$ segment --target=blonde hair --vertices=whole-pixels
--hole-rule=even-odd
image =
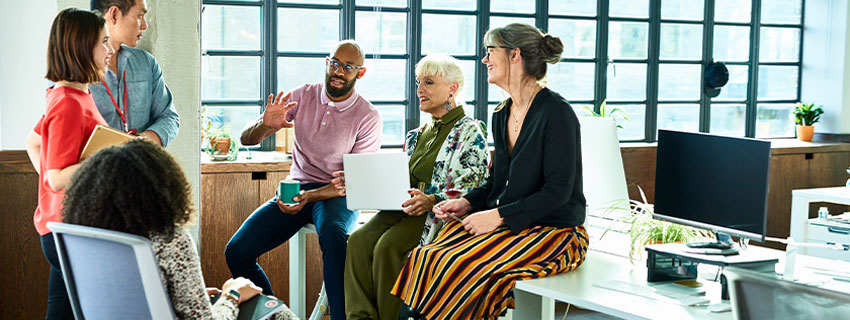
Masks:
[[[459,61],[455,58],[444,54],[429,54],[418,62],[416,65],[415,72],[416,76],[443,76],[450,84],[453,82],[458,82],[458,88],[453,97],[457,101],[463,101],[459,97],[464,88],[464,75],[459,65]]]

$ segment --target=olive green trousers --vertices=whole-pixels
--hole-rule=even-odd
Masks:
[[[390,293],[409,253],[419,243],[427,215],[417,216],[409,216],[399,211],[381,211],[349,237],[344,272],[344,285],[346,318],[351,320],[368,318],[386,320],[397,320],[403,302]]]

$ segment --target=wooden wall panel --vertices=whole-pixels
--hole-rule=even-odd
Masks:
[[[806,173],[808,170],[808,164],[804,154],[780,154],[771,156],[770,163],[768,202],[767,235],[772,237],[787,238],[790,232],[791,191],[795,189],[807,188],[809,185]],[[779,249],[780,248],[784,249],[783,245],[776,243],[768,242],[760,245]]]
[[[3,285],[0,285],[0,310],[4,319],[43,319],[46,311],[49,265],[43,255],[40,243],[40,238],[32,222],[34,211],[37,205],[38,176],[30,165],[28,173],[11,173],[7,171],[0,174],[0,224],[3,229],[0,235],[0,270],[4,276]]]
[[[641,197],[638,189],[638,185],[645,193],[650,204],[654,202],[655,175],[656,163],[656,148],[653,146],[642,146],[640,147],[622,147],[621,151],[629,196],[630,199],[641,201]]]
[[[202,207],[201,218],[201,263],[205,281],[207,287],[219,287],[231,276],[225,260],[224,251],[227,243],[243,222],[257,206],[258,192],[258,184],[251,179],[251,173],[230,173],[226,174],[201,174],[202,189],[201,194]]]
[[[268,277],[276,296],[277,296],[289,304],[289,243],[287,242],[277,248],[270,251],[260,258],[260,263]],[[257,180],[259,186],[258,205],[262,204],[274,197],[279,181],[285,179],[287,172],[279,172],[271,171],[267,172],[266,179]]]
[[[277,295],[281,297],[286,297],[284,300],[288,303],[289,291],[289,253],[288,249],[289,243],[287,242],[281,246],[265,255],[260,262],[267,274]],[[307,251],[306,264],[306,294],[305,299],[308,312],[313,310],[323,283],[321,250],[318,244],[318,239],[316,234],[308,234],[306,246]],[[280,181],[285,179],[289,172],[287,171],[271,171],[267,173],[267,179],[259,181],[260,204],[266,201],[273,197]]]

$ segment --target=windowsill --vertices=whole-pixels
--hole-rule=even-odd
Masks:
[[[291,156],[284,153],[273,151],[250,151],[251,158],[248,160],[249,152],[245,151],[240,151],[235,161],[213,161],[209,155],[205,153],[201,155],[201,174],[216,173],[251,172],[270,171],[289,171],[291,163]]]

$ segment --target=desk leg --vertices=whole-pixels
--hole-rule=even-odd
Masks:
[[[554,299],[537,295],[520,290],[514,289],[514,294],[516,307],[513,313],[513,318],[518,319],[554,319],[555,315],[554,314],[555,304]]]
[[[809,216],[809,203],[811,199],[807,197],[799,195],[793,195],[792,191],[791,221],[790,222],[790,235],[796,242],[807,242],[807,234],[806,234]],[[804,247],[799,249],[800,253],[805,254],[808,250]]]
[[[302,228],[295,236],[290,239],[289,250],[289,307],[300,319],[306,319],[306,303],[305,299],[306,293],[306,235],[307,231]]]

